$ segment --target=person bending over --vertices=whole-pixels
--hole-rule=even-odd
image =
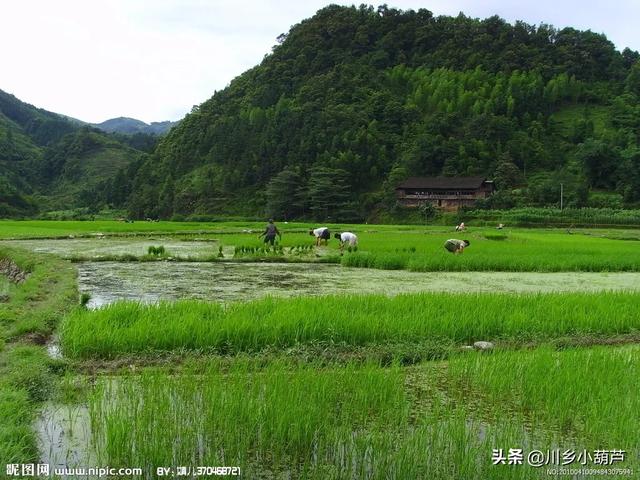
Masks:
[[[309,230],[309,235],[315,236],[316,242],[316,246],[319,246],[322,241],[324,240],[326,246],[330,237],[330,230],[326,227],[320,227],[315,229]]]
[[[335,236],[336,239],[339,239],[340,243],[340,250],[342,254],[345,244],[347,244],[351,247],[357,246],[358,240],[356,235],[350,232],[344,232],[340,233],[336,233]]]
[[[470,242],[467,240],[449,239],[444,243],[444,248],[448,251],[454,254],[459,254],[463,253],[464,249],[470,245]]]

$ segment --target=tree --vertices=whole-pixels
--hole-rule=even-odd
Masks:
[[[312,169],[307,185],[309,208],[314,218],[318,220],[338,220],[348,205],[350,196],[349,191],[349,187],[347,182],[348,174],[345,170],[325,167],[316,167]]]
[[[615,184],[615,180],[614,175],[618,167],[620,159],[616,151],[603,141],[589,138],[586,142],[580,145],[576,153],[576,157],[584,166],[588,181],[593,188],[612,188]]]
[[[626,80],[625,84],[627,91],[636,95],[640,95],[640,61],[636,61],[631,68]]]
[[[396,206],[396,189],[400,183],[408,177],[408,173],[405,167],[396,164],[391,170],[387,176],[387,178],[383,184],[384,196],[387,206],[392,207]]]
[[[510,190],[523,182],[522,174],[516,165],[512,161],[510,156],[506,152],[502,157],[495,171],[493,179],[496,187],[499,190]]]
[[[282,218],[286,220],[290,219],[300,211],[299,203],[296,200],[297,193],[301,183],[300,175],[292,168],[286,168],[271,179],[267,185],[266,194],[267,201],[266,212],[268,216]]]

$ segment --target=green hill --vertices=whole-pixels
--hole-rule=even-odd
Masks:
[[[628,50],[620,53],[605,36],[588,31],[507,23],[500,18],[434,17],[428,10],[404,11],[384,7],[343,7],[332,5],[291,28],[262,63],[233,80],[229,86],[195,109],[163,138],[156,149],[127,182],[128,205],[133,215],[169,217],[173,214],[210,213],[271,214],[280,216],[355,219],[398,213],[393,198],[393,186],[408,175],[490,175],[501,189],[488,206],[549,205],[557,201],[556,187],[562,181],[569,206],[587,205],[590,189],[614,192],[629,205],[640,200],[640,149],[638,145],[640,77],[639,53]]]
[[[139,120],[125,117],[119,117],[104,121],[98,124],[93,124],[96,128],[109,133],[117,133],[129,135],[139,134],[156,135],[163,135],[178,123],[176,122],[165,121],[161,122],[152,122],[149,124]]]
[[[148,136],[142,135],[131,136],[109,135],[80,122],[30,105],[5,92],[0,90],[0,217],[34,215],[38,210],[65,208],[90,205],[96,202],[96,198],[108,198],[112,179],[119,170],[126,167],[141,156],[141,150],[153,149],[155,139],[150,146]]]

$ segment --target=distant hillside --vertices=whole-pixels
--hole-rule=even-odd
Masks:
[[[12,95],[0,90],[0,217],[32,215],[40,208],[68,208],[76,206],[85,206],[94,202],[97,196],[108,198],[108,192],[104,191],[106,185],[119,169],[125,168],[141,156],[142,152],[137,149],[150,150],[153,146],[147,138],[137,136],[124,138],[113,136],[91,128],[74,119],[41,109],[21,101]]]
[[[379,215],[400,215],[393,196],[394,186],[406,176],[459,175],[486,175],[494,178],[500,191],[484,206],[553,205],[558,201],[560,182],[564,185],[565,205],[588,205],[594,192],[608,192],[599,201],[630,205],[640,201],[640,54],[627,49],[620,53],[604,35],[567,28],[558,30],[546,25],[510,24],[497,17],[480,20],[460,15],[435,17],[428,10],[402,11],[386,7],[344,7],[332,5],[292,27],[262,63],[241,75],[193,111],[163,138],[154,152],[127,181],[130,194],[127,204],[134,215],[167,217],[176,214],[205,213],[268,214],[286,218],[351,219],[374,218]]]
[[[164,122],[153,122],[149,124],[139,120],[125,117],[117,117],[119,118],[110,119],[98,124],[92,124],[97,128],[109,133],[117,133],[131,135],[139,133],[161,136],[165,134],[174,126],[179,122],[162,121]]]

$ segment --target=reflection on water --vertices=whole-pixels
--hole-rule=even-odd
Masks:
[[[151,302],[189,298],[220,302],[249,300],[267,295],[279,296],[316,295],[347,293],[370,293],[392,294],[428,291],[473,292],[540,292],[563,291],[640,290],[640,273],[611,273],[571,272],[549,273],[520,272],[416,272],[348,268],[330,264],[258,263],[187,263],[167,262],[133,263],[100,262],[78,264],[80,291],[91,293],[88,308],[95,308],[123,299]]]
[[[77,405],[70,405],[47,403],[43,407],[34,425],[38,440],[40,455],[39,463],[50,465],[50,471],[57,467],[84,467],[97,466],[95,453],[91,447],[91,433],[89,412],[87,406]]]

